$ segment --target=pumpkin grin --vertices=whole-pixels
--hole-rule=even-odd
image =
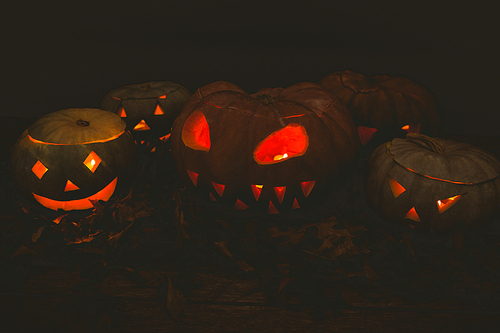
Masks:
[[[57,200],[48,198],[37,194],[33,192],[32,193],[35,199],[41,204],[45,207],[53,210],[57,210],[62,209],[66,211],[74,210],[76,209],[80,210],[89,209],[94,207],[91,200],[97,200],[108,201],[113,194],[115,190],[117,183],[117,177],[107,185],[103,189],[92,195],[85,198],[73,200]]]

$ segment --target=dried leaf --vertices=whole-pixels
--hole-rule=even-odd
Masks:
[[[22,244],[11,257],[12,258],[17,257],[23,255],[33,255],[38,256],[38,253],[28,248]]]
[[[365,257],[364,262],[364,273],[368,279],[370,284],[373,281],[380,279],[380,278],[372,268],[369,263],[368,261],[368,257]]]
[[[43,230],[44,230],[45,226],[42,226],[38,228],[37,232],[34,232],[32,235],[32,242],[34,243],[38,240],[41,235]]]
[[[108,242],[109,244],[114,246],[117,247],[118,243],[118,241],[121,237],[133,224],[133,222],[132,222],[125,228],[119,232],[110,232],[110,236],[108,238]]]
[[[232,255],[228,248],[229,243],[226,241],[222,241],[220,242],[214,242],[215,244],[223,254],[232,259]]]
[[[245,262],[246,261],[241,260],[237,260],[236,263],[236,265],[246,273],[250,272],[255,270],[254,267],[253,267]]]
[[[287,231],[281,231],[277,226],[273,226],[268,229],[268,233],[269,233],[271,238],[279,238],[283,236],[287,236],[290,238],[289,239],[280,243],[279,246],[288,245],[295,245],[299,243],[299,242],[303,240],[304,232],[296,231],[295,229],[288,227]]]
[[[409,236],[404,233],[401,234],[401,235],[403,238],[404,243],[409,249],[414,259],[414,261],[417,261],[417,257],[415,253],[413,244]]]
[[[58,217],[52,220],[54,223],[59,224],[63,218],[69,215],[70,214],[64,214],[62,215],[61,215]]]
[[[135,220],[134,211],[130,206],[125,205],[120,207],[119,206],[118,213],[119,221],[120,223],[124,223],[126,221],[132,222]]]
[[[170,278],[168,278],[168,288],[166,306],[170,312],[173,318],[177,322],[179,322],[180,316],[182,312],[186,306],[186,300],[182,293],[178,290],[173,287],[172,282]]]
[[[279,286],[278,293],[291,281],[294,277],[287,277],[283,278]]]
[[[78,238],[74,241],[67,241],[67,243],[68,245],[73,244],[78,244],[86,242],[89,242],[93,240],[97,234],[98,234],[103,230],[98,230],[96,233],[88,235],[89,236],[84,236],[80,238]]]

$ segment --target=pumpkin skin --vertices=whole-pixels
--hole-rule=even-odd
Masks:
[[[158,138],[164,138],[170,134],[171,128],[174,120],[178,115],[191,94],[187,88],[177,83],[169,81],[154,81],[138,84],[128,85],[116,88],[108,92],[101,100],[99,106],[100,109],[113,112],[120,116],[124,120],[127,125],[127,129],[132,133],[138,144],[146,144]]]
[[[366,145],[373,141],[368,150],[371,152],[380,144],[396,137],[403,137],[408,133],[420,133],[432,136],[436,136],[439,132],[441,120],[440,120],[438,103],[432,93],[424,87],[405,77],[381,75],[368,76],[348,70],[331,73],[323,77],[318,83],[331,94],[340,98],[348,107],[356,124],[362,145]]]
[[[339,101],[328,94],[318,84],[305,82],[286,88],[264,88],[251,95],[230,82],[218,81],[200,88],[194,93],[173,125],[171,140],[173,157],[179,172],[186,182],[194,185],[213,200],[221,201],[238,210],[250,208],[255,212],[276,214],[289,212],[294,209],[314,207],[320,200],[339,171],[351,162],[359,145],[356,130],[348,111]],[[195,126],[199,126],[197,136]]]
[[[368,204],[386,218],[402,223],[407,223],[440,232],[447,232],[462,223],[469,228],[477,227],[487,222],[498,208],[500,200],[500,162],[491,154],[477,147],[464,143],[409,133],[406,139],[397,138],[386,144],[379,146],[369,158],[366,188],[366,196]]]
[[[25,130],[13,147],[11,162],[13,181],[20,193],[30,201],[53,210],[82,210],[94,208],[89,199],[108,201],[111,196],[119,193],[128,188],[136,164],[136,147],[133,139],[124,122],[117,115],[103,110],[86,108],[82,109],[73,108],[50,113],[40,118]]]

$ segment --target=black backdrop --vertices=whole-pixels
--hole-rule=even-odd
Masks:
[[[287,86],[302,81],[316,82],[328,72],[349,69],[365,74],[404,75],[429,88],[436,96],[443,109],[444,133],[454,135],[499,135],[500,120],[498,102],[499,53],[496,49],[500,39],[495,7],[473,1],[468,4],[451,1],[388,1],[382,0],[308,1],[242,1],[232,0],[124,1],[38,2],[22,0],[5,5],[1,13],[2,60],[0,116],[37,117],[49,112],[72,107],[95,107],[107,91],[121,85],[157,80],[171,80],[182,84],[192,91],[201,86],[217,80],[226,80],[236,83],[250,93],[262,87]]]

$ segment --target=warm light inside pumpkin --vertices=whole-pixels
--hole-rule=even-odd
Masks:
[[[49,169],[47,168],[38,160],[32,168],[32,171],[40,180],[47,171]]]
[[[271,134],[260,143],[254,151],[253,155],[256,162],[260,164],[271,164],[280,162],[286,159],[303,155],[306,151],[309,143],[307,133],[304,127],[297,124],[291,123],[285,127]]]
[[[147,124],[143,118],[133,129],[133,130],[138,131],[143,131],[150,130],[150,128]]]
[[[214,187],[214,188],[220,197],[222,197],[224,192],[225,186],[226,185],[215,183],[216,182],[212,182],[212,184]]]
[[[118,116],[123,117],[127,117],[126,113],[123,107],[120,107],[120,108],[117,113]]]
[[[57,210],[62,209],[66,211],[75,210],[80,210],[89,209],[94,207],[91,200],[97,200],[108,201],[113,194],[115,190],[117,183],[117,178],[116,178],[111,182],[104,188],[100,191],[86,198],[73,200],[63,201],[56,200],[48,198],[32,193],[35,199],[41,204],[45,207],[53,210]]]
[[[93,174],[101,162],[101,160],[97,154],[93,151],[91,151],[91,152],[87,157],[83,163]]]
[[[159,138],[159,139],[165,142],[166,141],[170,138],[171,134],[171,133],[168,134],[164,136],[160,137]]]
[[[209,199],[212,201],[217,201],[213,194],[210,192],[209,195]]]
[[[187,170],[187,172],[194,185],[196,186],[197,184],[198,173],[193,172],[189,170]]]
[[[393,195],[395,199],[396,198],[404,192],[407,190],[400,184],[396,181],[390,177],[389,178],[389,184]]]
[[[259,198],[263,187],[263,185],[251,185],[251,188],[254,196],[257,201],[258,201]]]
[[[70,191],[79,190],[79,187],[77,186],[69,180],[68,179],[64,190],[65,192]]]
[[[461,197],[461,195],[457,195],[446,199],[438,200],[437,203],[439,213],[442,213],[448,209],[456,203]]]
[[[300,207],[296,198],[294,198],[294,203],[293,201],[292,209],[295,209],[300,208]]]
[[[279,212],[272,202],[270,200],[268,210],[268,214],[278,214]]]
[[[282,203],[284,196],[286,188],[286,186],[282,186],[278,187],[274,187],[274,189],[280,203]]]
[[[409,124],[402,127],[402,131],[403,130],[409,133],[420,133],[420,129],[421,125],[420,123],[412,123],[414,124]]]
[[[164,115],[164,111],[163,110],[160,106],[161,105],[157,104],[154,114],[155,115]]]
[[[240,210],[248,209],[249,207],[249,206],[245,204],[245,203],[238,199],[237,200],[234,207],[235,209]]]
[[[361,144],[364,145],[368,143],[371,139],[373,135],[377,132],[377,129],[375,128],[368,127],[362,126],[358,126],[357,131],[358,129],[358,134]]]
[[[209,126],[205,117],[203,113],[198,110],[191,114],[186,120],[183,127],[182,134],[182,139],[185,145],[193,149],[198,150],[209,151],[211,146],[210,137],[210,133]]]
[[[162,95],[157,98],[161,99],[165,99],[166,97],[166,95]]]
[[[414,207],[413,207],[406,213],[405,218],[407,218],[417,222],[421,222],[421,221]]]
[[[313,188],[315,184],[315,181],[307,181],[305,182],[301,182],[301,186],[304,196],[306,197],[309,195]]]

